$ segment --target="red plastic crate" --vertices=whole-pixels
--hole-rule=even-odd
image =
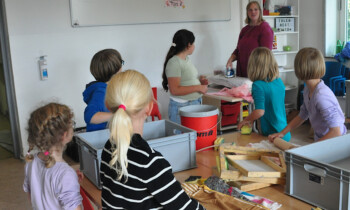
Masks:
[[[221,119],[221,126],[233,125],[237,124],[238,118],[239,113],[235,113],[237,114],[229,115],[223,115]]]
[[[240,111],[241,103],[239,102],[235,103],[223,103],[221,106],[221,111],[223,116],[232,115],[236,115],[240,113]]]

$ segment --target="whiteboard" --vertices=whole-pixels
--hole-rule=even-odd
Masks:
[[[231,0],[70,0],[71,23],[73,27],[108,25],[136,24],[159,23],[184,22],[211,21],[227,21],[231,19]]]

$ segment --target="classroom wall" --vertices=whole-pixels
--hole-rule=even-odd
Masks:
[[[193,31],[196,37],[196,49],[190,58],[202,74],[210,73],[218,67],[223,68],[230,54],[234,49],[240,29],[240,0],[232,0],[232,16],[231,21],[217,22],[180,23],[160,24],[128,25],[72,28],[70,19],[69,0],[5,0],[12,62],[21,136],[25,153],[27,148],[25,128],[30,112],[41,104],[54,100],[68,105],[74,110],[77,126],[84,126],[83,115],[85,105],[82,100],[82,94],[86,84],[93,80],[89,70],[90,61],[95,52],[105,48],[114,48],[120,51],[125,62],[124,69],[134,68],[145,74],[150,81],[152,86],[161,87],[161,76],[164,59],[172,41],[172,36],[178,29],[185,28]],[[49,80],[40,81],[37,59],[43,55],[47,55]],[[167,93],[160,91],[158,94],[161,112],[166,118],[168,99]]]
[[[299,6],[300,12],[300,48],[307,47],[313,47],[317,48],[323,52],[325,51],[324,42],[324,0],[300,0],[300,8]]]
[[[124,70],[130,68],[138,70],[147,76],[152,85],[161,89],[161,78],[162,68],[165,56],[171,44],[173,35],[178,29],[185,28],[193,31],[196,37],[196,49],[190,57],[201,74],[209,74],[215,69],[223,69],[230,54],[235,48],[240,29],[241,17],[240,19],[241,0],[231,0],[231,21],[210,22],[128,25],[72,28],[70,20],[69,0],[5,0],[9,34],[10,47],[19,120],[23,149],[23,155],[27,150],[26,135],[25,128],[30,112],[37,107],[44,103],[55,101],[69,105],[74,110],[77,126],[84,126],[83,113],[85,106],[82,100],[82,94],[86,84],[93,80],[89,70],[90,61],[95,52],[105,48],[114,48],[120,51],[125,62]],[[301,25],[301,41],[306,35],[308,42],[300,41],[302,46],[311,41],[315,47],[323,47],[317,37],[308,37],[309,32],[318,33],[322,32],[312,32],[316,29]],[[41,82],[38,67],[38,58],[43,55],[47,55],[49,79]],[[161,113],[166,119],[168,100],[168,94],[159,89],[158,95]],[[311,6],[308,1],[301,1],[301,9],[304,21],[314,17],[302,9],[304,4]]]

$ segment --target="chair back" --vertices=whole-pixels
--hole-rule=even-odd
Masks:
[[[342,75],[346,80],[349,79],[350,75],[349,76],[350,70],[350,68],[346,67],[348,66],[342,65],[341,72]]]
[[[330,87],[330,78],[337,76],[343,75],[342,74],[342,64],[340,62],[334,61],[326,61],[325,64],[326,68],[326,72],[323,78],[322,79],[326,85]]]
[[[84,209],[85,210],[94,210],[94,208],[90,202],[87,195],[86,194],[85,190],[81,187],[80,188],[80,193],[83,199],[82,202]]]
[[[150,115],[152,117],[152,121],[153,121],[156,119],[154,118],[155,116],[159,119],[157,120],[161,120],[161,115],[159,111],[158,105],[159,104],[155,103],[154,102],[152,111]],[[153,95],[155,100],[157,100],[157,87],[152,87],[152,89]]]

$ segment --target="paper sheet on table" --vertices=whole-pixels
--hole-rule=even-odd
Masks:
[[[215,84],[231,88],[234,87],[243,86],[241,85],[247,84],[250,90],[252,86],[252,81],[247,78],[242,77],[238,77],[226,78],[225,76],[221,75],[210,75],[212,76],[207,76],[207,78],[210,84]]]

